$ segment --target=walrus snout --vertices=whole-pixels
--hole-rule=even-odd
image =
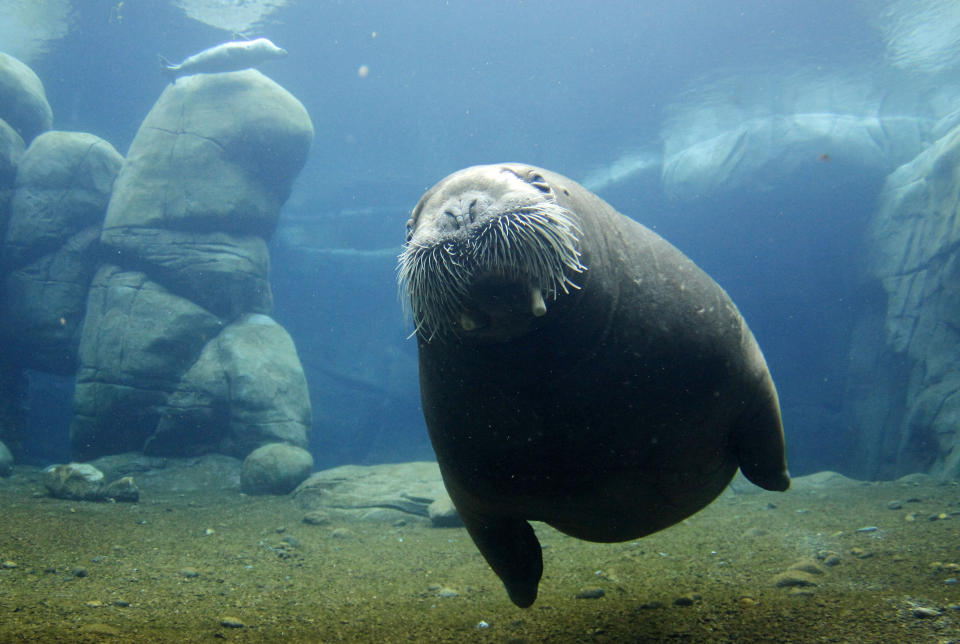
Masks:
[[[494,202],[488,195],[480,191],[469,191],[448,200],[444,203],[441,210],[442,216],[438,217],[435,225],[438,233],[443,234],[458,231],[466,231],[470,225],[475,224],[486,216],[489,216]]]

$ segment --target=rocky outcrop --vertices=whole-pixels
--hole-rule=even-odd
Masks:
[[[881,282],[888,297],[884,321],[888,362],[902,361],[904,377],[899,383],[902,410],[887,415],[888,431],[879,441],[866,437],[861,443],[882,444],[887,453],[880,456],[892,463],[893,470],[879,473],[885,477],[921,470],[950,479],[960,476],[960,373],[956,368],[960,361],[960,195],[960,127],[955,128],[911,162],[898,168],[887,180],[870,233],[874,254],[870,271]]]
[[[10,279],[18,281],[16,276],[9,275],[11,268],[3,260],[3,242],[10,218],[10,207],[16,184],[17,174],[27,143],[52,126],[52,111],[46,100],[43,86],[36,74],[20,61],[4,53],[0,53],[0,317],[9,320],[17,315],[13,310],[14,305],[4,292]],[[3,328],[4,322],[0,319],[0,345],[5,348],[0,354],[0,435],[14,451],[18,451],[27,434],[25,414],[21,399],[25,395],[26,385],[24,366],[17,363],[22,357],[21,337],[12,343]],[[36,308],[38,304],[31,302],[17,302],[21,314],[25,308]],[[36,334],[23,340],[36,339]],[[12,354],[20,352],[20,358]]]
[[[30,143],[37,135],[52,128],[52,111],[47,101],[42,82],[28,66],[10,55],[0,52],[0,117],[15,130],[25,143]]]
[[[248,312],[269,312],[272,303],[268,279],[268,256],[265,240],[273,231],[296,174],[304,164],[313,135],[312,124],[304,108],[291,94],[255,70],[187,77],[168,87],[146,118],[130,148],[104,223],[102,242],[124,259],[121,263],[142,269],[170,290],[225,318]]]
[[[412,462],[368,466],[346,465],[316,472],[294,490],[293,496],[298,506],[308,511],[325,513],[332,517],[341,516],[359,519],[391,521],[416,517],[427,519],[430,514],[429,508],[436,500],[448,498],[441,477],[438,464],[434,462]]]
[[[102,222],[113,184],[123,159],[109,143],[91,134],[49,131],[35,138],[20,160],[8,223],[0,250],[4,269],[3,306],[0,310],[0,337],[8,348],[5,359],[20,366],[55,373],[69,374],[75,370],[79,333],[89,284],[97,265],[96,249]]]
[[[140,127],[117,179],[99,239],[109,263],[100,269],[91,288],[81,337],[71,441],[77,457],[144,449],[152,454],[184,455],[216,450],[242,456],[263,443],[282,441],[305,447],[311,411],[302,369],[290,336],[266,315],[272,307],[266,239],[272,233],[293,180],[305,161],[314,132],[308,114],[294,97],[256,70],[186,77],[167,87]]]
[[[206,343],[196,361],[191,365],[160,409],[160,418],[155,430],[144,443],[144,450],[150,454],[170,455],[215,451],[240,457],[266,442],[283,442],[302,448],[306,448],[311,414],[306,380],[292,340],[283,328],[265,314],[249,314],[233,323]]]

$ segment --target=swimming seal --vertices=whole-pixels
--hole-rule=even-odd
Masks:
[[[628,541],[665,528],[702,509],[722,492],[739,467],[749,480],[770,491],[789,488],[779,404],[773,382],[756,341],[727,293],[689,259],[655,233],[628,218],[570,179],[526,164],[469,167],[442,180],[422,197],[407,225],[407,239],[399,263],[399,280],[408,297],[418,343],[421,396],[425,419],[447,489],[471,537],[518,607],[533,604],[542,572],[541,548],[528,520],[541,521],[579,539],[602,542]]]
[[[286,56],[288,51],[277,46],[267,38],[258,38],[250,41],[233,41],[220,44],[202,51],[187,58],[179,64],[173,64],[162,56],[159,57],[163,71],[175,82],[177,77],[199,73],[215,73],[235,71],[255,67],[268,60]]]

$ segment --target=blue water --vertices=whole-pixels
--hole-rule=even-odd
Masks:
[[[679,196],[667,190],[659,167],[667,151],[759,119],[798,113],[852,114],[859,118],[895,116],[934,122],[949,113],[949,98],[934,94],[956,77],[947,43],[925,42],[923,27],[954,16],[947,2],[888,2],[679,0],[674,2],[473,0],[324,2],[301,0],[276,11],[246,35],[265,35],[291,53],[261,70],[303,101],[317,130],[312,153],[294,188],[271,251],[276,316],[296,341],[310,383],[314,409],[313,448],[318,465],[431,458],[416,391],[416,352],[397,295],[390,253],[399,252],[407,215],[425,189],[455,170],[474,164],[513,161],[535,163],[584,182],[621,211],[657,231],[706,269],[733,296],[760,342],[780,391],[793,474],[842,468],[854,437],[844,421],[847,352],[858,315],[884,307],[882,295],[863,284],[864,231],[886,174],[910,154],[879,160],[829,133],[801,140],[781,154],[770,152],[790,136],[788,131],[751,151],[759,169],[750,176]],[[176,60],[232,37],[229,33],[187,18],[177,5],[160,2],[75,2],[71,32],[30,63],[44,82],[58,129],[93,132],[125,152],[148,110],[167,84],[157,66],[157,53]],[[34,408],[36,452],[53,458],[65,450],[70,383],[33,373],[33,391],[54,401]],[[321,249],[370,253],[308,259],[282,232],[293,222],[310,230],[310,243]]]

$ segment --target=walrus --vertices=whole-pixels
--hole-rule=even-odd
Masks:
[[[268,60],[286,56],[288,51],[277,46],[267,38],[259,38],[248,41],[234,41],[222,43],[190,56],[178,64],[174,64],[162,56],[158,56],[163,70],[174,83],[178,77],[199,73],[216,73],[234,71],[255,67]]]
[[[721,287],[671,244],[568,178],[537,167],[510,163],[467,168],[443,179],[420,199],[408,222],[405,246],[399,259],[398,278],[409,305],[417,339],[423,413],[447,491],[476,546],[502,581],[513,604],[526,608],[535,601],[542,572],[541,547],[528,521],[542,521],[573,537],[600,543],[635,539],[673,525],[706,506],[723,491],[739,467],[750,481],[771,491],[789,488],[780,410],[775,387],[760,348],[733,302]]]

